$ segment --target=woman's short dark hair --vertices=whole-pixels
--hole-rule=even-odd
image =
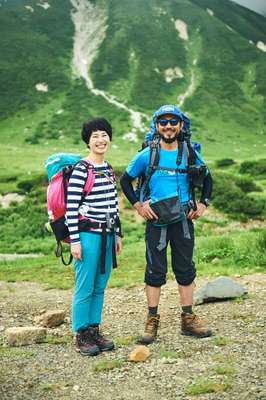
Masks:
[[[104,118],[97,117],[97,118],[90,119],[90,120],[84,123],[82,129],[81,134],[83,141],[87,144],[89,143],[90,137],[93,131],[94,132],[99,130],[101,131],[105,131],[108,135],[111,141],[112,139],[112,127],[108,121]]]

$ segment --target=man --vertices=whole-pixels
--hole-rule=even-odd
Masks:
[[[212,334],[211,330],[204,324],[192,310],[194,283],[196,275],[195,265],[193,261],[194,237],[194,227],[192,221],[202,216],[208,206],[212,188],[212,178],[207,168],[204,173],[201,197],[199,203],[191,206],[193,200],[188,173],[188,149],[182,139],[181,133],[184,122],[187,118],[178,107],[171,105],[164,105],[154,113],[153,120],[157,135],[159,135],[159,158],[158,165],[150,177],[149,170],[151,151],[150,145],[137,154],[130,164],[121,179],[121,186],[127,198],[140,215],[147,221],[145,238],[146,244],[146,259],[147,263],[145,275],[146,291],[148,306],[148,313],[144,335],[139,339],[139,343],[150,344],[156,339],[159,322],[158,308],[161,290],[161,286],[166,283],[167,263],[167,247],[170,242],[173,271],[177,280],[182,309],[181,318],[181,334],[199,337],[207,337]],[[160,215],[156,215],[154,207],[163,198],[162,204],[172,202],[180,202],[184,212],[184,218],[177,222],[159,226],[155,223],[161,220]],[[149,193],[148,198],[142,202],[136,195],[132,183],[134,179],[143,175],[148,176],[148,187]],[[198,166],[205,165],[200,155],[195,150],[196,158],[195,162]]]

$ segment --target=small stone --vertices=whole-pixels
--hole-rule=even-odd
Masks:
[[[138,346],[130,353],[129,357],[129,361],[140,362],[146,361],[150,354],[150,352],[147,346],[141,345],[139,346]]]
[[[81,388],[77,385],[74,385],[73,388],[74,391],[77,391]]]
[[[42,319],[42,317],[40,316],[35,316],[33,319],[34,324],[39,325],[40,325],[40,323]]]
[[[65,311],[61,310],[50,310],[40,316],[36,317],[35,317],[34,321],[39,325],[46,327],[51,328],[55,327],[63,323],[66,315]]]
[[[46,330],[45,328],[33,327],[12,327],[14,328],[10,328],[6,329],[6,334],[9,346],[20,346],[27,345],[35,343],[39,343],[43,341],[46,336]]]

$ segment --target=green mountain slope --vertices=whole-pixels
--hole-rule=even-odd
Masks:
[[[1,59],[1,76],[0,85],[1,95],[0,102],[1,116],[6,117],[14,114],[19,110],[37,110],[39,106],[51,100],[67,89],[70,77],[69,70],[69,62],[71,58],[73,27],[69,22],[71,6],[69,2],[64,2],[64,7],[60,1],[54,1],[52,7],[46,10],[36,5],[37,1],[11,1],[2,3],[0,10]],[[35,85],[39,83],[49,82],[49,92],[44,94],[36,90]],[[33,13],[25,6],[34,8]],[[64,24],[65,19],[68,23]]]
[[[112,122],[119,137],[133,130],[134,135],[140,131],[139,143],[148,125],[148,119],[156,108],[164,103],[178,103],[192,118],[195,138],[208,146],[209,153],[216,157],[218,144],[222,155],[238,156],[233,145],[228,147],[228,141],[236,143],[246,156],[249,152],[247,146],[258,145],[258,155],[264,151],[266,110],[265,103],[265,84],[266,59],[264,50],[255,46],[257,42],[266,43],[265,18],[227,0],[122,0],[107,0],[81,1],[51,0],[45,3],[35,0],[7,1],[1,0],[0,15],[1,52],[0,103],[1,116],[0,133],[4,143],[8,143],[10,137],[19,132],[21,142],[30,145],[56,140],[61,137],[75,144],[78,140],[81,123],[87,118],[94,115],[106,115]],[[73,59],[78,51],[87,71],[72,73]],[[148,118],[142,117],[142,125],[135,125],[131,114],[135,111],[145,113]],[[82,5],[85,16],[79,20],[80,27],[73,19],[73,15]]]

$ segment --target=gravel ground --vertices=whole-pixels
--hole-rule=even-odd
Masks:
[[[136,345],[135,339],[142,331],[146,315],[145,294],[142,286],[129,289],[108,289],[106,295],[103,330],[117,342],[116,350],[93,358],[81,357],[74,349],[69,317],[61,327],[48,330],[49,336],[48,343],[14,348],[9,348],[5,342],[4,331],[7,327],[33,325],[33,318],[44,311],[56,308],[70,310],[71,291],[47,290],[38,284],[26,282],[18,283],[0,282],[0,400],[41,399],[83,399],[98,400],[113,399],[117,400],[134,399],[166,400],[170,399],[245,400],[266,400],[265,332],[266,286],[266,274],[254,274],[235,279],[247,286],[250,296],[244,300],[211,303],[195,307],[195,311],[208,321],[215,334],[212,338],[197,339],[181,336],[180,329],[179,306],[175,282],[169,282],[163,287],[160,306],[161,324],[157,342],[149,346],[151,354],[146,363],[133,363],[126,360]],[[191,394],[192,385],[201,382],[201,386],[193,387],[197,394]],[[197,287],[202,286],[206,281],[198,280]]]

